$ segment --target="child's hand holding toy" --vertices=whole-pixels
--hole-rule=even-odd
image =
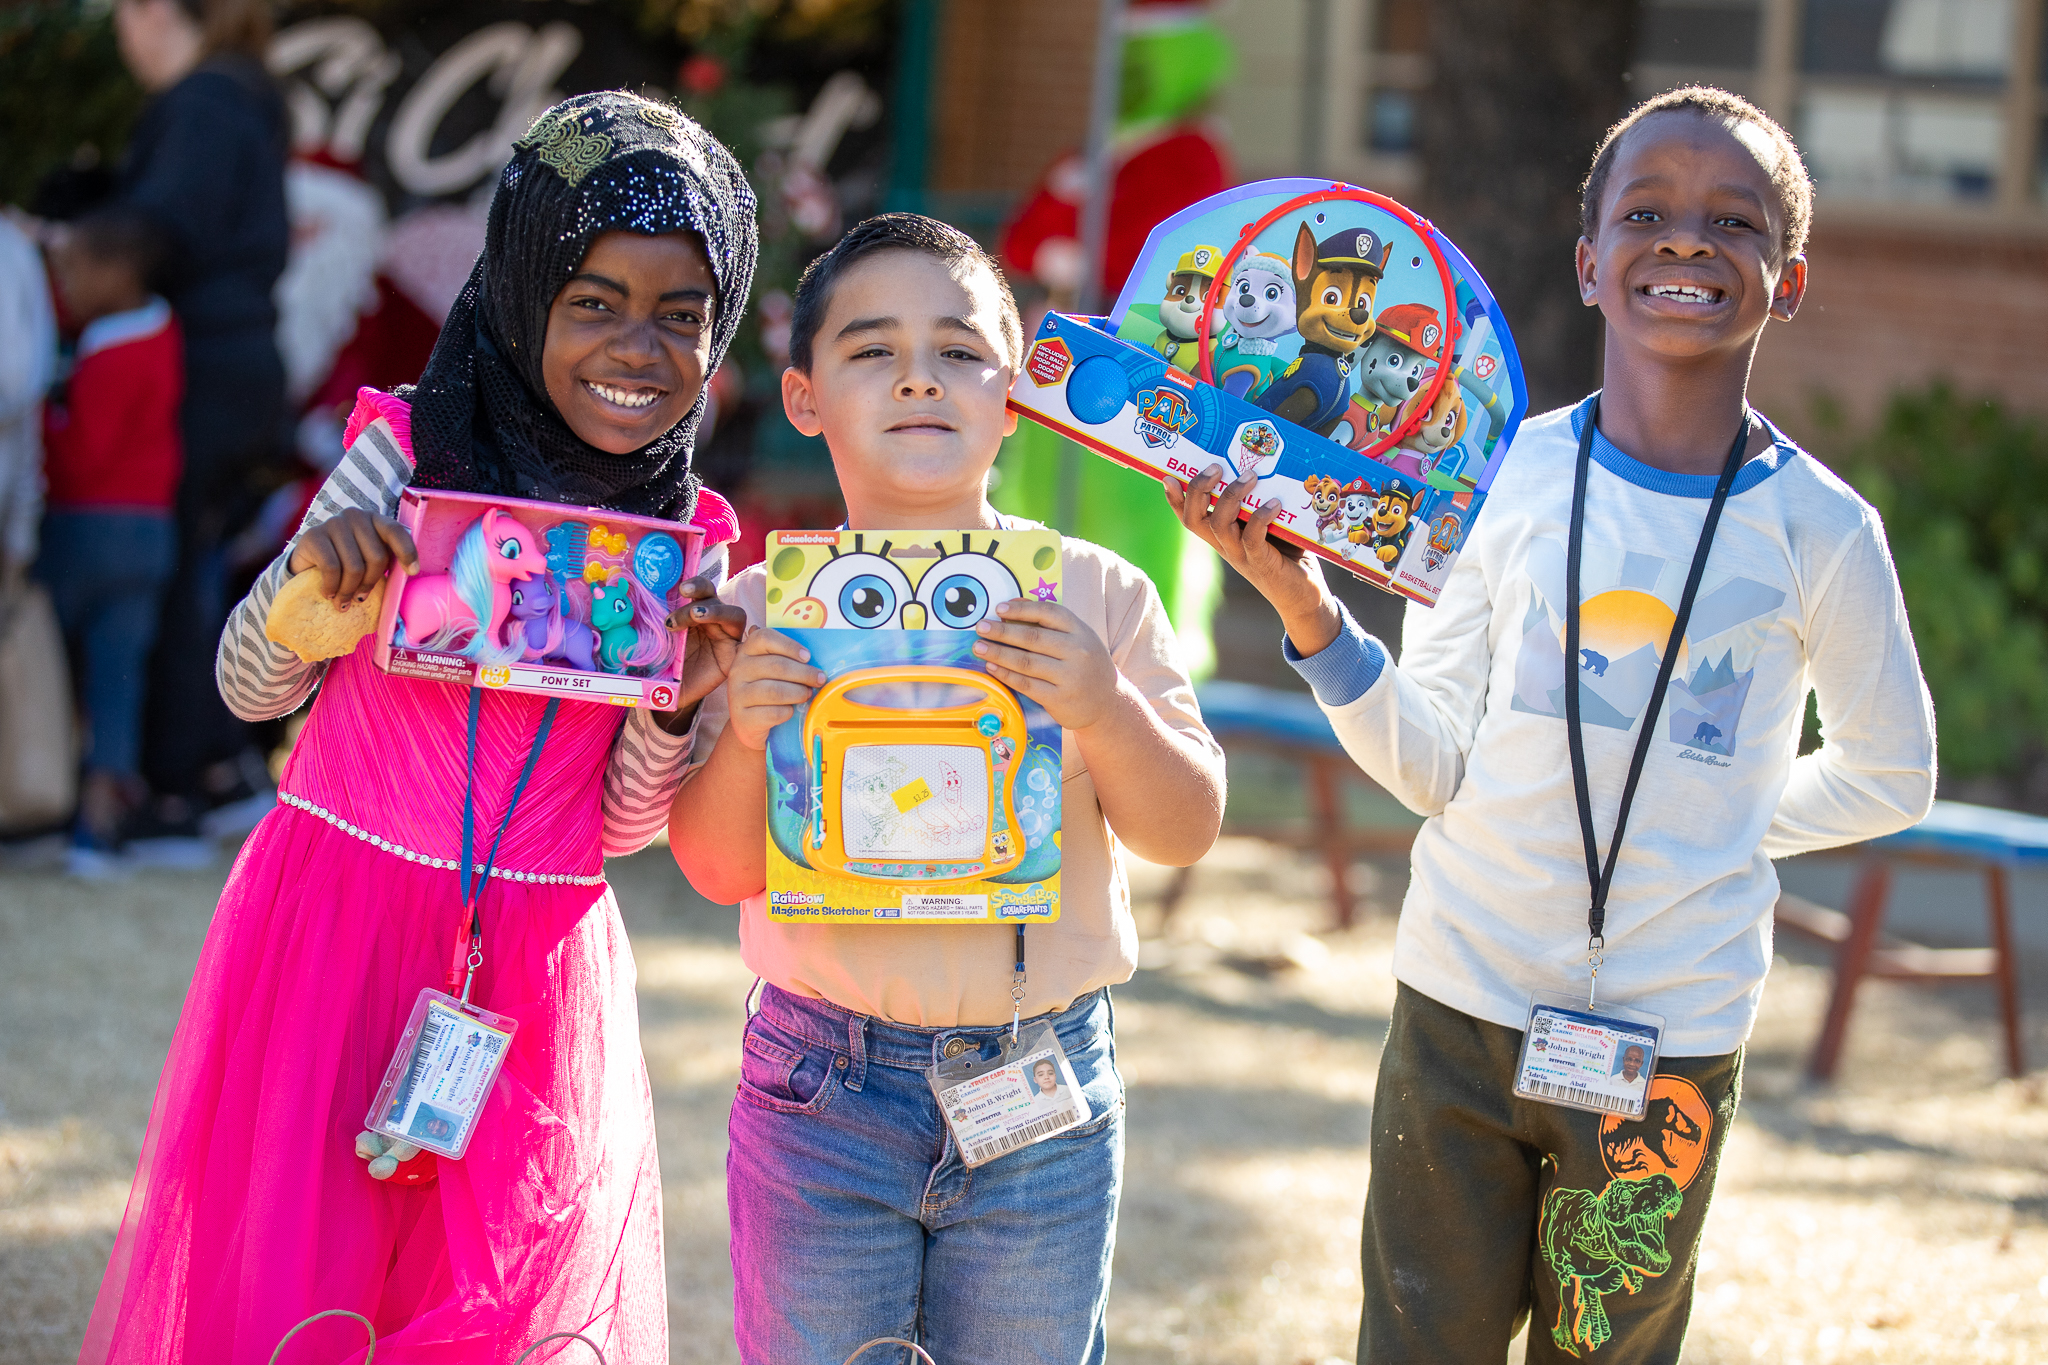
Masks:
[[[342,602],[358,599],[385,577],[393,560],[403,560],[409,573],[419,572],[418,554],[410,533],[395,521],[353,508],[309,528],[300,538],[287,567],[295,575],[312,568],[321,571],[320,593],[331,601]]]
[[[771,729],[794,714],[796,708],[828,680],[825,672],[809,664],[810,653],[786,634],[765,627],[748,632],[737,650],[727,682],[730,711],[729,732],[748,750],[765,751]]]
[[[265,621],[265,634],[309,663],[349,654],[372,628],[381,610],[386,573],[394,559],[404,561],[409,572],[418,572],[417,550],[409,533],[396,522],[355,508],[310,527],[299,539],[287,567],[293,576],[277,593]]]
[[[1064,605],[1024,597],[997,605],[997,619],[985,619],[975,628],[980,636],[973,649],[998,681],[1039,703],[1065,730],[1083,731],[1112,714],[1122,679],[1099,636]]]
[[[1282,508],[1279,499],[1270,499],[1241,524],[1237,518],[1246,498],[1255,491],[1257,479],[1249,474],[1225,484],[1223,468],[1213,464],[1189,485],[1170,477],[1162,479],[1166,497],[1187,530],[1216,549],[1226,562],[1259,590],[1278,610],[1289,639],[1302,656],[1317,654],[1339,635],[1342,619],[1323,575],[1320,560],[1294,545],[1271,538],[1266,533]]]
[[[674,712],[658,713],[662,727],[676,734],[693,719],[696,703],[726,681],[738,655],[747,625],[743,609],[718,600],[715,586],[708,578],[696,577],[681,584],[677,590],[687,600],[667,617],[667,629],[687,632],[682,663],[678,671],[678,700]]]

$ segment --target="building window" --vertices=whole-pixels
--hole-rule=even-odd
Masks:
[[[1862,199],[1967,202],[1992,200],[1997,191],[2004,128],[2004,89],[2011,63],[2014,0],[1806,0],[1801,47],[1802,88],[1795,128],[1814,180],[1824,193]]]
[[[1636,61],[1644,63],[1724,70],[1748,70],[1758,61],[1760,14],[1756,0],[1653,0],[1642,9]]]
[[[1370,155],[1404,157],[1416,151],[1418,109],[1430,79],[1428,43],[1430,21],[1427,0],[1378,0],[1369,13],[1367,66],[1371,88],[1364,102],[1363,143]]]

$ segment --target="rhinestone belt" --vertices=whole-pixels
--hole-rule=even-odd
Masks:
[[[279,801],[323,820],[341,832],[408,861],[443,870],[459,870],[459,860],[433,857],[405,847],[345,820],[340,816],[292,793],[279,791],[276,797]],[[605,876],[525,872],[500,868],[492,874],[496,877],[520,883],[593,887],[605,885]],[[486,871],[484,863],[476,863],[473,869],[479,873]]]

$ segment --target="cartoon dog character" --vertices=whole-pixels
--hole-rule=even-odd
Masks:
[[[1221,341],[1215,360],[1219,388],[1252,401],[1263,394],[1286,363],[1278,356],[1278,340],[1295,330],[1296,292],[1289,261],[1267,253],[1257,253],[1242,259],[1234,272],[1222,309],[1231,330]]]
[[[1300,354],[1256,401],[1261,408],[1329,437],[1351,404],[1350,376],[1358,351],[1374,332],[1372,305],[1392,247],[1367,228],[1342,230],[1317,243],[1306,221],[1300,223],[1289,269],[1296,286],[1296,329],[1303,339]]]
[[[1426,476],[1443,452],[1456,445],[1466,432],[1467,410],[1459,384],[1446,381],[1421,417],[1420,424],[1397,442],[1399,447],[1417,453]],[[1420,407],[1422,394],[1418,394],[1402,409],[1396,425],[1405,425]]]
[[[1429,370],[1441,361],[1444,331],[1437,311],[1423,304],[1394,304],[1378,314],[1373,335],[1356,361],[1362,399],[1398,407],[1413,398],[1426,385]]]
[[[1372,534],[1372,524],[1377,495],[1370,483],[1361,478],[1347,483],[1340,491],[1343,499],[1342,515],[1346,541],[1355,546],[1369,544]]]
[[[1390,567],[1400,556],[1412,527],[1412,516],[1417,495],[1398,480],[1390,480],[1377,502],[1373,516],[1371,543],[1373,552],[1382,564]]]
[[[1335,543],[1346,539],[1341,508],[1343,499],[1341,486],[1326,474],[1304,479],[1304,487],[1310,496],[1312,508],[1316,516],[1315,529],[1317,540],[1321,543]]]
[[[1212,246],[1199,245],[1179,257],[1174,271],[1169,277],[1165,294],[1158,310],[1162,329],[1150,348],[1181,370],[1192,374],[1198,366],[1199,350],[1196,340],[1205,297],[1223,254]]]

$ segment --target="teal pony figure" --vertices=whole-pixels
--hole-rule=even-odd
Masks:
[[[600,637],[600,658],[603,669],[612,672],[624,672],[638,651],[641,636],[634,624],[635,610],[632,595],[623,581],[615,580],[610,583],[593,583],[590,589],[591,624]]]

